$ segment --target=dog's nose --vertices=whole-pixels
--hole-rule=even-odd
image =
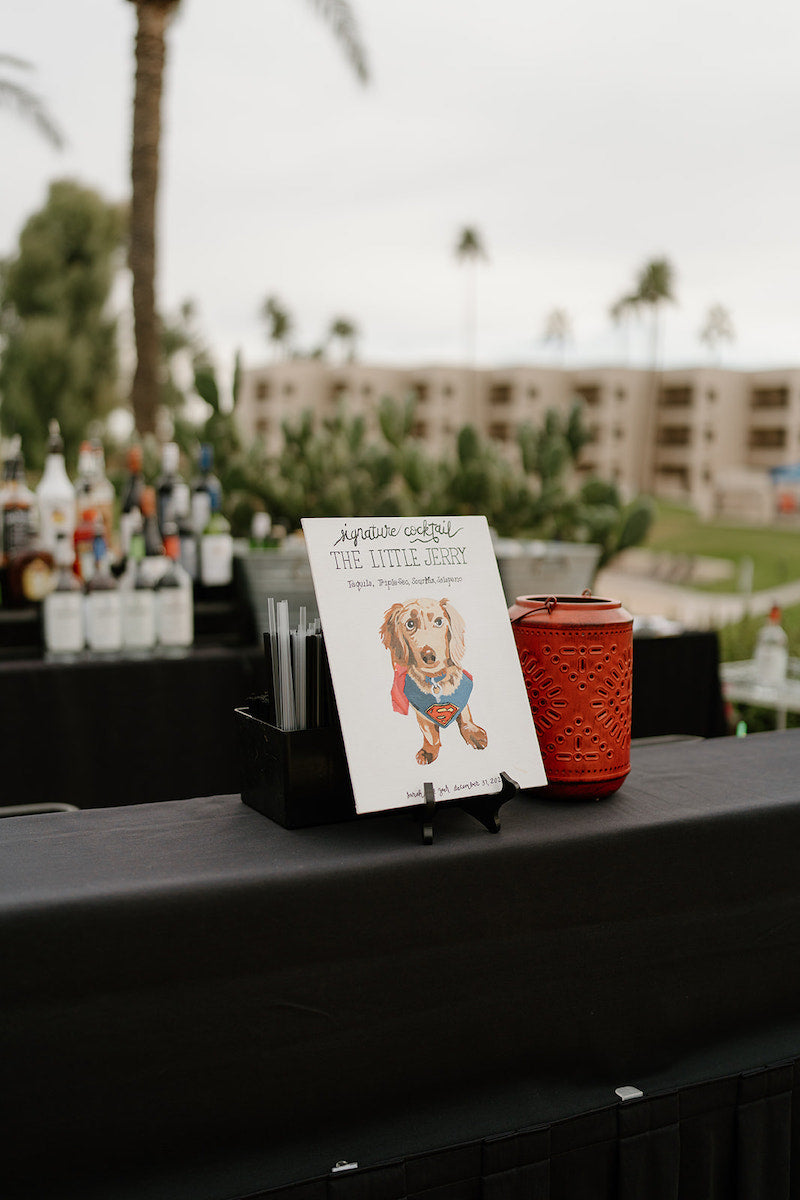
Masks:
[[[424,646],[421,652],[421,658],[426,665],[432,665],[436,660],[436,653],[430,646]]]

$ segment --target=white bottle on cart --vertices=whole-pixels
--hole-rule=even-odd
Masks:
[[[758,633],[754,655],[756,683],[773,688],[779,686],[786,680],[788,668],[788,637],[781,625],[781,609],[774,604],[767,620]]]

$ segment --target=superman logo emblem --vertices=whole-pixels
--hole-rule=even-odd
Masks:
[[[426,711],[428,716],[442,726],[446,726],[459,711],[457,706],[450,703],[437,703],[428,707]]]

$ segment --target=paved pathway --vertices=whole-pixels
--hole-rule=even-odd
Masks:
[[[660,616],[677,621],[689,628],[716,628],[739,619],[746,614],[763,615],[768,613],[773,604],[784,606],[800,603],[800,579],[759,593],[709,593],[662,582],[652,578],[615,569],[613,564],[599,572],[593,590],[596,595],[620,600],[634,617]]]

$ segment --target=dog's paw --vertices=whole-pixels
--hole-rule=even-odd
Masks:
[[[488,735],[484,729],[476,725],[468,725],[464,724],[462,727],[462,733],[465,740],[469,745],[476,749],[485,749],[488,743]]]
[[[438,756],[438,747],[434,749],[424,746],[416,753],[416,761],[421,765],[426,765],[434,761]]]

